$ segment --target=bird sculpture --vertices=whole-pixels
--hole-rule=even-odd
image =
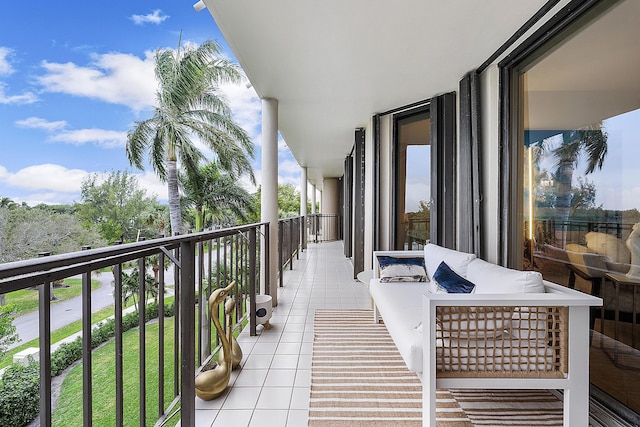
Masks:
[[[231,361],[233,370],[237,369],[240,365],[243,355],[242,350],[232,332],[232,314],[235,308],[235,298],[231,297],[225,304],[225,309],[227,330],[226,335],[231,347]],[[219,352],[218,357],[218,363],[220,364],[224,363],[225,352],[223,347]]]
[[[220,338],[225,355],[222,361],[213,369],[204,371],[195,377],[195,383],[196,395],[203,400],[211,400],[223,394],[229,383],[232,367],[232,363],[231,356],[232,354],[230,342],[225,334],[218,318],[218,307],[225,299],[235,285],[235,281],[226,287],[217,289],[212,293],[208,301],[211,318],[215,326],[217,333]]]

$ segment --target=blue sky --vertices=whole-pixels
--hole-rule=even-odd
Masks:
[[[65,0],[61,1],[5,2],[0,17],[0,196],[34,205],[38,203],[67,204],[80,201],[80,183],[90,173],[102,174],[118,170],[127,170],[137,175],[142,186],[162,202],[166,201],[166,186],[157,180],[150,167],[140,172],[129,165],[125,153],[126,133],[135,121],[149,118],[154,101],[155,85],[153,70],[153,54],[159,48],[177,48],[181,30],[183,43],[198,44],[208,39],[218,40],[227,56],[234,58],[207,10],[196,13],[192,7],[196,0],[149,0],[97,2]],[[256,145],[255,172],[260,182],[260,101],[253,90],[242,85],[222,87],[237,122],[248,131]],[[284,143],[280,141],[280,182],[299,186],[299,168]]]

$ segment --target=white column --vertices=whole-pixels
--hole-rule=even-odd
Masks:
[[[301,167],[301,180],[300,203],[300,214],[303,222],[301,226],[302,228],[302,248],[306,250],[307,244],[307,229],[306,225],[307,209],[307,167]]]
[[[270,223],[269,265],[264,270],[270,280],[270,294],[272,298],[273,306],[277,306],[277,299],[278,225],[278,200],[277,196],[278,174],[278,100],[265,97],[262,101],[262,172],[261,195],[261,221]],[[260,287],[264,289],[265,284],[263,280]]]
[[[317,192],[315,184],[312,184],[311,203],[311,214],[316,214],[316,192]]]

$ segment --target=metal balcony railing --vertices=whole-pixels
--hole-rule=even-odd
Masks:
[[[293,270],[293,262],[294,256],[299,260],[299,253],[303,247],[303,238],[304,226],[303,228],[304,217],[296,217],[292,218],[280,219],[278,223],[278,250],[279,286],[283,286],[283,275],[284,269],[288,266],[290,270]]]
[[[51,426],[51,319],[50,284],[54,281],[82,274],[82,303],[83,425],[91,425],[93,403],[91,327],[91,275],[98,270],[110,267],[114,276],[115,351],[115,426],[131,424],[131,420],[124,420],[123,363],[123,311],[122,300],[124,271],[133,264],[142,272],[148,271],[150,259],[157,260],[158,279],[159,371],[157,380],[158,408],[148,408],[146,396],[148,381],[145,346],[145,304],[139,303],[138,318],[140,355],[139,366],[140,425],[144,427],[150,421],[160,425],[178,410],[182,426],[195,426],[195,376],[219,344],[218,336],[208,341],[209,333],[203,333],[211,323],[206,309],[199,310],[196,298],[204,302],[215,288],[225,286],[235,279],[237,284],[233,291],[236,303],[235,317],[237,329],[248,322],[252,336],[256,334],[255,297],[261,267],[269,253],[260,254],[260,239],[266,240],[263,247],[268,248],[269,227],[262,223],[94,249],[15,262],[0,265],[0,294],[33,287],[39,288],[40,426]],[[165,277],[165,269],[173,265],[174,305],[174,349],[172,355],[165,356],[164,332],[166,327],[164,313],[165,290],[171,281]],[[173,401],[165,406],[164,376],[165,357],[173,357]],[[146,301],[145,274],[139,274],[139,301]]]
[[[315,242],[315,243],[325,241],[333,241],[342,239],[341,215],[337,214],[312,214],[307,217],[307,233],[309,240]]]

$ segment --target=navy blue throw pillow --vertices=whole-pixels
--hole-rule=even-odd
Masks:
[[[474,284],[456,273],[443,261],[438,267],[432,278],[448,293],[472,293],[475,288]]]

